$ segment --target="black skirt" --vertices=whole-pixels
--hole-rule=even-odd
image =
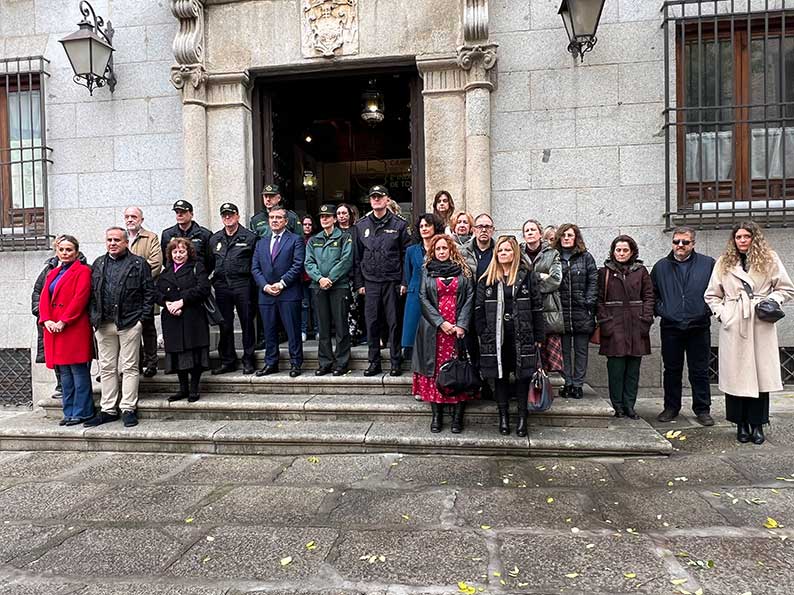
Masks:
[[[747,423],[753,425],[769,424],[769,393],[759,393],[759,398],[742,397],[725,394],[726,418],[728,421],[736,424],[743,423]]]
[[[209,353],[209,348],[205,346],[186,351],[178,352],[167,352],[165,355],[165,373],[169,374],[181,371],[193,370],[195,368],[199,368],[203,371],[209,369],[210,362]]]

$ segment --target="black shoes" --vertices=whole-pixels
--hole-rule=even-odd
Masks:
[[[301,375],[302,371],[300,366],[293,365],[290,370],[289,375],[291,378],[295,378]]]
[[[665,408],[661,413],[657,415],[657,421],[665,423],[670,422],[678,416],[678,412],[671,409]],[[712,424],[713,426],[713,419]]]
[[[582,399],[583,397],[583,389],[580,385],[579,387],[571,387],[570,391],[569,392],[569,397],[575,399]]]
[[[328,374],[332,372],[332,366],[328,365],[330,366],[322,366],[315,371],[315,376],[323,376]]]
[[[151,366],[147,367],[143,370],[142,375],[147,378],[151,378],[155,376],[157,373],[157,367],[155,366]]]
[[[562,398],[569,398],[570,396],[570,391],[571,391],[573,387],[568,385],[564,385],[560,390],[559,393],[559,397]]]
[[[233,372],[237,371],[238,368],[236,364],[225,364],[221,366],[212,370],[210,375],[219,375]]]
[[[640,417],[635,411],[633,407],[627,407],[625,410],[625,415],[629,418],[633,420],[637,420],[641,418]]]
[[[279,371],[278,365],[265,365],[263,368],[256,372],[255,376],[260,377],[276,373],[280,372]]]
[[[398,365],[396,366],[392,366],[390,370],[389,375],[393,377],[397,377],[402,375],[402,371],[400,366]]]
[[[443,418],[443,405],[439,403],[431,403],[432,418],[431,420],[430,431],[433,433],[437,433],[441,432],[442,428]]]
[[[364,376],[370,377],[382,373],[382,368],[380,363],[370,363],[368,367],[364,372]]]
[[[182,392],[178,392],[178,393],[172,395],[167,398],[168,403],[169,402],[174,402],[188,398],[188,394]]]
[[[528,432],[527,429],[527,413],[519,413],[518,421],[516,428],[516,435],[519,437],[526,437]]]
[[[332,375],[336,377],[344,376],[347,372],[348,370],[349,369],[340,367],[335,369],[334,370],[332,374]]]
[[[746,443],[750,441],[751,437],[749,424],[743,423],[739,423],[737,426],[737,441],[741,443]]]
[[[454,405],[451,427],[451,432],[457,434],[462,432],[463,426],[463,420],[465,405],[463,402],[461,402]]]
[[[751,439],[754,444],[759,445],[763,444],[765,440],[765,436],[763,430],[763,426],[759,424],[760,425],[751,425]]]
[[[191,403],[195,402],[199,400],[200,396],[198,393],[191,393],[187,398],[188,402],[192,402]]]
[[[121,416],[124,427],[132,427],[138,425],[138,421],[137,416],[135,411],[123,411]]]
[[[101,411],[90,419],[84,422],[84,427],[95,427],[107,423],[113,422],[118,420],[119,416],[116,414],[112,414],[102,411]]]
[[[254,374],[255,370],[254,364],[251,362],[245,362],[243,365],[243,374],[245,375],[249,375]]]
[[[507,404],[499,404],[499,433],[502,435],[510,435],[509,416],[509,409]]]
[[[705,412],[696,415],[696,421],[705,427],[709,427],[714,426],[715,422],[709,412]]]
[[[620,407],[614,407],[613,405],[614,411],[614,417],[619,418],[624,418],[625,414],[624,410]]]

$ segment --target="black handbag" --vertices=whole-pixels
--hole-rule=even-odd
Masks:
[[[214,291],[212,289],[210,293],[204,301],[203,305],[206,311],[209,325],[214,326],[218,326],[220,325],[225,321],[219,309],[214,295]]]
[[[755,305],[755,309],[756,317],[764,322],[775,323],[785,317],[785,313],[779,303],[774,299],[767,297]],[[750,298],[754,297],[752,289],[746,281],[742,280],[744,288]]]
[[[551,406],[553,402],[554,396],[553,388],[548,375],[542,365],[542,358],[539,348],[536,352],[536,371],[531,378],[527,397],[528,401],[528,410],[534,412],[542,412],[548,410]]]
[[[480,390],[482,386],[482,380],[469,359],[463,339],[457,339],[456,346],[457,355],[440,366],[436,381],[436,386],[442,395],[448,396],[465,393],[474,393]]]

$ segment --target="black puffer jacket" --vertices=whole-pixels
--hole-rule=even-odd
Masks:
[[[587,251],[581,252],[575,251],[568,260],[562,258],[562,279],[559,291],[562,307],[565,334],[591,334],[595,328],[595,313],[597,297],[598,268],[592,255]]]
[[[513,299],[513,313],[516,357],[515,368],[517,378],[529,379],[536,369],[536,343],[542,342],[545,338],[542,294],[540,292],[537,276],[522,263],[517,275]],[[498,285],[487,285],[484,277],[477,283],[475,303],[475,324],[480,342],[480,369],[483,379],[494,379],[503,377],[501,362],[501,344],[503,329],[503,320],[497,316],[499,310]]]

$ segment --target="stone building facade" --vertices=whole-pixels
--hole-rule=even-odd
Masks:
[[[255,208],[262,178],[257,127],[259,104],[253,100],[257,80],[319,76],[351,69],[411,67],[421,81],[420,136],[411,143],[419,155],[426,201],[441,187],[450,191],[458,204],[473,213],[492,212],[499,233],[520,233],[520,224],[529,216],[547,223],[578,222],[597,261],[604,260],[611,239],[620,232],[634,235],[647,265],[668,252],[666,174],[675,188],[676,167],[665,168],[665,81],[675,86],[675,51],[666,66],[662,1],[606,0],[598,31],[598,45],[581,62],[566,51],[568,41],[554,0],[95,0],[94,9],[113,23],[117,85],[112,95],[106,87],[91,95],[73,82],[71,69],[58,40],[75,29],[78,0],[0,0],[0,61],[42,55],[48,62],[42,84],[49,162],[46,213],[49,234],[70,233],[79,237],[90,260],[102,252],[102,232],[107,226],[121,223],[122,207],[136,203],[144,209],[147,227],[158,232],[172,222],[171,203],[180,197],[193,202],[198,222],[219,229],[218,205],[229,200],[239,204],[245,221]],[[0,349],[31,347],[36,335],[29,309],[30,288],[49,251],[7,249],[0,252],[0,278],[5,306],[0,314]],[[713,225],[698,237],[698,250],[716,256],[723,248],[729,232]],[[772,226],[766,232],[786,263],[794,263],[794,239],[784,227]],[[642,383],[653,388],[661,385],[661,364],[657,351],[645,359]],[[781,323],[782,345],[794,346],[794,325]],[[603,361],[593,360],[591,381],[604,386]]]

